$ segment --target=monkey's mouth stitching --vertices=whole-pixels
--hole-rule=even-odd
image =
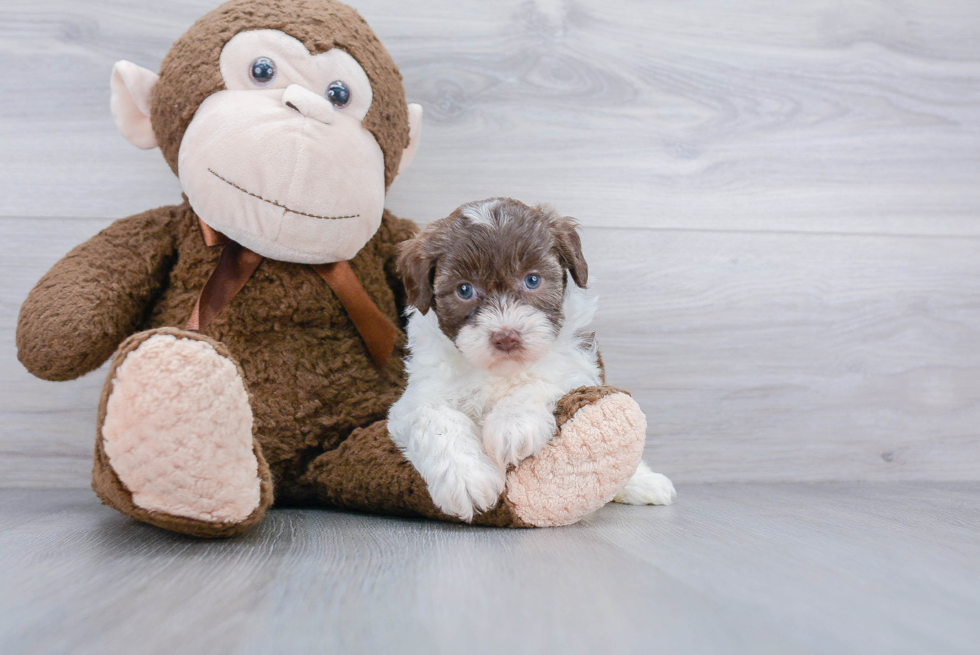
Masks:
[[[343,216],[322,216],[294,210],[276,201],[270,200],[251,192],[223,177],[208,167],[208,171],[217,178],[236,189],[248,195],[280,208],[290,213],[318,219],[336,220],[356,218],[360,215],[358,214]]]

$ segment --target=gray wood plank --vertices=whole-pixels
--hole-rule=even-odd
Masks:
[[[781,3],[749,0],[734,7],[720,0],[675,4],[617,0],[602,2],[441,0],[423,3],[359,0],[354,3],[375,27],[403,69],[409,98],[427,108],[423,145],[414,167],[392,187],[389,206],[397,212],[427,221],[445,215],[459,203],[496,194],[554,203],[591,225],[980,235],[980,131],[980,5],[972,1],[891,3],[885,0],[829,5],[821,0]],[[178,186],[157,152],[138,152],[115,133],[108,112],[108,77],[113,62],[124,57],[155,69],[173,40],[216,1],[180,1],[163,5],[132,0],[8,0],[0,10],[0,47],[7,93],[0,103],[0,215],[120,217],[179,198]]]
[[[611,383],[631,390],[649,416],[647,460],[679,481],[755,480],[980,479],[980,309],[975,292],[980,286],[979,240],[969,239],[779,233],[734,233],[586,228],[582,236],[600,300],[598,332]],[[99,370],[74,383],[50,383],[31,378],[15,359],[15,316],[30,287],[63,252],[108,223],[102,220],[46,219],[0,219],[0,234],[9,246],[0,302],[0,486],[88,486],[96,404],[105,372]]]
[[[980,638],[980,488],[977,484],[833,483],[814,485],[717,484],[681,486],[678,505],[666,508],[608,506],[577,526],[551,530],[506,531],[311,510],[276,510],[254,531],[239,539],[211,542],[174,536],[131,521],[98,504],[90,492],[0,491],[0,639],[6,653],[229,652],[493,652],[904,653],[970,653]]]
[[[681,480],[976,479],[980,472],[980,308],[975,291],[980,287],[980,241],[964,239],[741,233],[587,230],[584,236],[594,258],[601,309],[597,329],[612,381],[632,391],[648,414],[649,460]]]

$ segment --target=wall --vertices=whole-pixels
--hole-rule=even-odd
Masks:
[[[677,480],[980,479],[980,3],[963,2],[692,1],[517,2],[361,0],[353,3],[377,30],[403,71],[410,100],[425,105],[423,145],[413,166],[390,190],[389,208],[422,222],[443,216],[464,201],[495,195],[550,202],[582,222],[585,247],[602,299],[599,332],[611,382],[632,390],[650,417],[648,460]],[[48,383],[32,379],[15,360],[14,329],[19,305],[34,282],[66,251],[116,218],[181,199],[179,187],[158,153],[136,150],[116,134],[108,111],[108,77],[114,60],[126,58],[155,70],[173,39],[216,2],[143,3],[137,0],[7,0],[0,10],[0,49],[5,93],[0,108],[0,486],[87,486],[96,407],[104,370],[72,383]]]

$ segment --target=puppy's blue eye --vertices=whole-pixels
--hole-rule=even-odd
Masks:
[[[525,277],[524,282],[527,289],[532,290],[536,289],[540,286],[541,282],[541,278],[537,275],[532,274]]]
[[[458,296],[462,299],[467,300],[472,299],[474,295],[474,288],[469,284],[464,284],[458,285],[457,292]]]
[[[325,95],[328,100],[334,105],[339,108],[345,107],[351,101],[351,92],[348,87],[343,81],[338,80],[333,82],[329,85]]]
[[[250,78],[256,84],[260,86],[264,86],[272,82],[275,77],[277,72],[275,62],[271,59],[267,57],[259,57],[252,62],[249,71]]]

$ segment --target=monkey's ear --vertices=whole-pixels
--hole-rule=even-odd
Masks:
[[[427,235],[423,233],[398,245],[398,255],[396,261],[396,268],[403,281],[406,291],[408,304],[418,309],[423,315],[427,313],[432,305],[434,291],[433,287],[436,258],[427,251],[426,245]]]
[[[410,140],[408,145],[403,152],[399,166],[398,175],[408,168],[414,158],[419,144],[421,131],[423,110],[422,106],[418,104],[413,103],[408,105],[409,138]]]
[[[561,265],[567,269],[577,286],[581,288],[586,288],[588,281],[588,265],[584,258],[580,237],[577,230],[577,222],[572,218],[553,214],[550,220],[555,238],[557,252]]]
[[[156,73],[123,59],[114,65],[110,82],[111,92],[111,111],[118,131],[135,146],[144,149],[151,149],[157,147],[157,143],[150,119],[150,108],[153,89],[159,77]]]

